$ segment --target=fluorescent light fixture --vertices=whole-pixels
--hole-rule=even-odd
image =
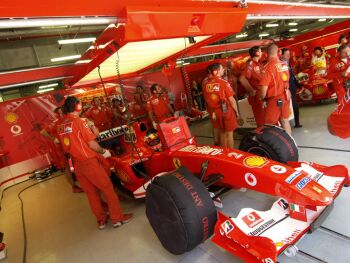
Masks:
[[[84,43],[88,42],[92,42],[96,40],[96,37],[93,37],[89,38],[82,38],[72,39],[58,40],[58,44],[62,45],[67,44]]]
[[[0,20],[0,29],[22,28],[41,27],[65,26],[74,26],[97,25],[113,24],[117,23],[116,17],[73,17],[69,18],[46,18],[40,19],[36,18],[24,19],[4,19]]]
[[[290,26],[297,26],[299,24],[296,22],[291,22],[287,24]]]
[[[74,63],[76,64],[86,64],[91,62],[93,60],[80,60],[76,62]]]
[[[58,86],[58,83],[54,83],[52,84],[39,86],[38,88],[41,89],[49,88]]]
[[[186,62],[181,65],[183,66],[191,64],[188,62]]]
[[[259,34],[259,37],[264,37],[269,36],[269,33],[263,33]]]
[[[289,31],[291,32],[295,32],[299,30],[296,28],[291,29]]]
[[[82,56],[80,55],[69,55],[71,56],[67,56],[54,58],[51,59],[51,62],[57,62],[61,61],[72,60],[78,59]]]
[[[326,21],[326,18],[322,18],[318,19],[319,22],[323,22]]]
[[[49,88],[47,89],[42,89],[37,91],[37,93],[43,93],[47,92],[52,91],[55,89],[53,88]]]
[[[243,34],[236,35],[236,38],[243,38],[248,37],[248,34],[247,33],[243,33]]]
[[[269,24],[267,24],[264,26],[268,28],[273,27],[277,27],[280,25],[277,23],[273,23]]]
[[[349,15],[331,16],[288,16],[272,16],[274,15],[269,16],[255,15],[249,15],[248,13],[247,20],[292,20],[301,19],[306,20],[325,19],[349,19],[350,17],[350,13]]]

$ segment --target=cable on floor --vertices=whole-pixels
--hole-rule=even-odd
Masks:
[[[19,192],[17,196],[19,199],[21,203],[21,212],[22,226],[23,230],[24,244],[23,249],[24,247],[23,256],[23,261],[21,262],[25,263],[28,261],[26,261],[27,247],[27,236],[25,220],[24,213],[24,205],[23,201],[21,197],[21,194],[25,191],[43,182],[51,180],[59,177],[65,174],[63,172],[62,174],[56,175],[43,180],[30,185],[26,187]]]

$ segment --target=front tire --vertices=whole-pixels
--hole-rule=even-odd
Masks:
[[[155,178],[152,183],[147,189],[146,198],[146,215],[154,231],[165,249],[174,254],[182,254],[191,250],[207,239],[214,233],[214,229],[217,218],[217,212],[209,193],[201,181],[197,178],[185,167],[180,167],[177,171]]]

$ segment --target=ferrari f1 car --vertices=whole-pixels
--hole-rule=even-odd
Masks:
[[[137,121],[129,128],[124,126],[102,133],[99,138],[101,144],[113,150],[117,147],[125,149],[110,160],[116,175],[124,187],[132,193],[135,198],[146,198],[146,214],[151,225],[163,246],[172,253],[181,254],[191,250],[212,236],[214,243],[247,262],[260,262],[271,263],[276,262],[277,256],[297,242],[305,233],[319,226],[326,216],[330,213],[334,200],[339,194],[343,186],[349,183],[347,167],[340,165],[330,167],[308,162],[298,162],[297,147],[293,139],[278,127],[267,127],[247,135],[241,143],[241,148],[249,152],[219,147],[198,145],[191,134],[184,117],[169,119],[158,125],[158,133],[148,130],[147,123]],[[236,217],[230,217],[215,209],[214,200],[224,192],[234,188],[246,188],[277,197],[277,200],[268,211],[259,211],[249,208],[242,209]],[[119,136],[119,142],[114,144],[114,138]],[[282,142],[279,146],[273,144],[277,141]]]
[[[332,86],[332,81],[315,74],[313,68],[309,69],[296,75],[296,78],[301,86],[298,91],[297,101],[303,103],[318,102],[322,100],[335,99],[336,95],[334,90]]]

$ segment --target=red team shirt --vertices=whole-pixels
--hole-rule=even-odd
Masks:
[[[277,124],[281,117],[285,119],[289,117],[290,113],[290,109],[289,100],[287,101],[286,90],[289,86],[289,69],[287,64],[281,61],[277,58],[270,58],[265,66],[263,76],[260,82],[260,86],[267,86],[268,88],[266,97],[267,101],[267,106],[265,110],[265,124]],[[283,103],[282,108],[278,107],[277,102],[280,98]]]
[[[341,76],[341,73],[345,72],[350,66],[350,60],[349,58],[345,59],[337,58],[331,60],[328,76],[329,79],[333,79],[333,85],[336,91],[338,98],[342,98],[345,94],[344,83],[349,77],[350,79],[350,74],[346,77]]]
[[[169,103],[167,96],[164,96],[152,95],[147,102],[147,110],[153,112],[156,122],[161,122],[165,119],[169,117],[171,115],[168,107]]]
[[[77,116],[71,115],[73,114],[68,114],[64,120],[57,126],[57,134],[62,146],[64,151],[70,154],[74,161],[84,161],[84,160],[96,157],[98,154],[89,147],[87,143],[90,141],[95,140],[96,136],[92,132],[88,125],[87,121],[84,120]]]
[[[213,127],[221,130],[228,131],[232,131],[236,129],[238,125],[228,98],[235,95],[233,90],[229,83],[225,80],[221,78],[217,77],[208,77],[204,79],[202,85],[203,95],[208,107],[207,109],[210,114]],[[221,106],[221,101],[225,101],[227,108],[227,113],[223,113]],[[216,115],[216,119],[212,118],[214,113]]]
[[[94,125],[98,128],[100,132],[110,129],[112,125],[112,119],[113,115],[111,110],[108,107],[102,106],[99,107],[93,106],[84,114],[84,116],[93,120],[94,121]]]

